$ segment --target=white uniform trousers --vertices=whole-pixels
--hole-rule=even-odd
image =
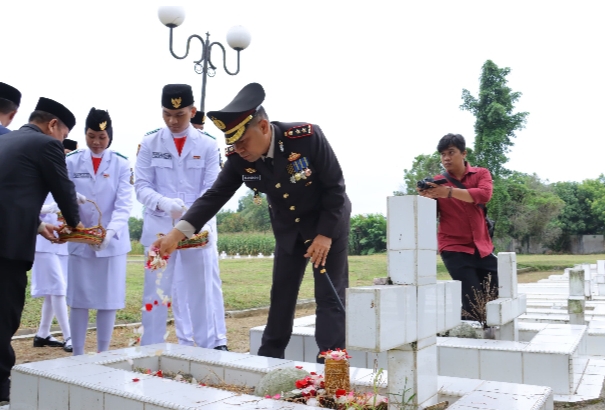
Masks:
[[[207,249],[203,249],[204,257],[205,272],[211,273],[209,279],[212,285],[210,290],[211,296],[208,300],[208,308],[212,312],[210,319],[212,324],[209,329],[214,327],[214,331],[211,330],[209,334],[209,347],[215,347],[227,344],[224,304],[218,259],[218,252],[215,246]],[[173,281],[173,300],[172,304],[176,333],[179,343],[183,345],[193,345],[193,330],[191,322],[191,316],[197,313],[191,310],[188,302],[187,293],[187,284],[185,280],[186,275],[181,275],[177,282],[176,275]],[[177,260],[177,266],[181,261]]]
[[[189,249],[175,252],[171,256],[165,269],[160,269],[155,271],[145,270],[145,274],[142,321],[144,330],[141,340],[141,346],[158,343],[163,343],[166,330],[166,323],[168,311],[168,306],[162,303],[162,295],[172,298],[176,295],[183,295],[182,299],[177,296],[177,310],[173,312],[178,333],[185,338],[187,334],[191,334],[196,345],[200,347],[211,348],[215,347],[214,343],[217,338],[216,328],[214,324],[214,312],[208,307],[213,304],[212,279],[205,261],[204,249]],[[187,306],[189,310],[189,326],[187,319]],[[175,290],[175,284],[179,286],[179,290]],[[181,300],[186,297],[186,301]]]

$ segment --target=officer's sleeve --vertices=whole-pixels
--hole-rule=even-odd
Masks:
[[[136,160],[135,169],[135,180],[134,187],[136,194],[137,200],[147,208],[155,210],[159,201],[163,197],[155,189],[155,174],[153,169],[151,166],[151,152],[145,140],[141,144]]]
[[[187,222],[194,228],[197,234],[203,227],[224,205],[234,194],[242,184],[241,176],[236,170],[233,165],[233,161],[227,160],[225,164],[211,188],[206,191],[201,197],[197,199],[181,220]]]
[[[344,213],[346,197],[345,184],[342,170],[335,154],[320,128],[314,124],[315,132],[313,144],[315,145],[313,162],[317,171],[318,177],[322,184],[321,201],[322,209],[320,213],[317,230],[318,234],[333,238],[336,233],[336,228]]]
[[[75,186],[68,176],[64,150],[62,144],[57,140],[53,140],[44,144],[40,153],[40,168],[42,176],[45,182],[56,201],[68,225],[74,227],[80,223],[79,209],[77,204]]]
[[[110,222],[106,228],[108,230],[113,230],[116,234],[116,238],[119,239],[119,233],[125,225],[127,226],[133,204],[132,195],[133,188],[130,182],[130,168],[128,160],[120,160],[120,171],[115,203]]]
[[[201,189],[199,196],[201,196],[213,185],[216,180],[221,169],[219,163],[220,150],[218,153],[217,150],[217,144],[215,140],[209,138],[208,144],[208,148],[205,155],[205,167],[204,176]]]

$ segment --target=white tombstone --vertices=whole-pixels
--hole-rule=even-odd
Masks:
[[[586,325],[584,312],[585,310],[585,300],[586,300],[584,287],[585,281],[585,270],[581,268],[577,267],[569,271],[569,293],[568,304],[569,324],[575,324]]]
[[[605,260],[597,260],[596,284],[597,289],[600,296],[605,296]]]
[[[488,302],[486,306],[487,326],[499,326],[500,330],[499,339],[504,340],[515,341],[519,341],[517,318],[526,312],[527,303],[525,294],[518,294],[517,283],[517,273],[516,254],[513,252],[500,252],[498,255],[498,270],[499,292],[498,299]]]
[[[222,251],[220,255],[221,260],[222,259],[226,259],[227,257],[227,255],[225,251]]]
[[[274,254],[273,251],[269,257],[270,258],[274,258]]]
[[[249,253],[248,258],[252,258],[251,253],[250,255]]]
[[[237,252],[234,258],[241,258],[240,254],[238,253]]]
[[[263,256],[262,252],[258,252],[260,253],[256,256],[259,258],[264,258],[264,254]]]
[[[407,397],[414,395],[410,407],[436,403],[438,390],[436,333],[457,326],[460,321],[460,282],[452,281],[436,284],[436,201],[418,196],[388,197],[387,244],[389,275],[394,285],[379,285],[347,289],[347,349],[379,353],[387,350],[388,383],[390,392],[399,394],[408,388]],[[389,405],[390,409],[400,408],[393,402]],[[440,313],[447,308],[454,313]]]

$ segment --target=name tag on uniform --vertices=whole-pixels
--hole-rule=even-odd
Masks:
[[[246,182],[247,181],[260,181],[261,179],[261,175],[242,175],[242,181]]]
[[[90,174],[91,173],[75,173],[74,176],[74,178],[92,178]]]
[[[157,159],[155,158],[168,159],[172,159],[172,155],[169,153],[156,152],[152,152],[152,158]]]

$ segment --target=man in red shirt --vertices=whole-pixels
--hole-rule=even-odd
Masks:
[[[491,275],[490,288],[495,296],[498,291],[497,258],[493,253],[494,247],[489,234],[485,218],[484,207],[491,198],[493,184],[489,170],[479,167],[472,167],[466,160],[467,151],[464,137],[458,134],[447,134],[439,141],[437,149],[441,156],[441,160],[447,179],[459,181],[466,189],[460,188],[450,181],[443,184],[426,183],[432,188],[418,191],[421,196],[436,199],[438,203],[439,226],[438,231],[438,249],[445,265],[452,278],[462,282],[462,319],[470,320],[477,319],[466,314],[473,311],[473,304],[477,303],[474,290],[485,292],[484,285]],[[444,175],[437,175],[434,180],[444,179]]]

